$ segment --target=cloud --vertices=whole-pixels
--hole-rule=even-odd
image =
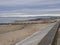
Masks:
[[[4,0],[6,1],[2,0],[4,1],[0,1],[0,5],[9,5],[7,6],[14,5],[22,5],[34,3],[38,1],[44,1],[42,0]]]
[[[21,15],[21,14],[49,14],[49,13],[52,14],[53,13],[59,14],[60,11],[60,0],[0,0],[0,15],[4,15],[5,13],[9,15],[13,15],[16,14],[16,15],[18,14]],[[10,13],[14,13],[14,14],[10,14]],[[9,13],[9,14],[8,14]],[[19,14],[20,13],[20,14]],[[6,15],[5,16],[6,16]]]
[[[14,15],[10,13],[14,13],[15,16],[16,15],[20,13],[20,15],[23,14],[23,15],[26,14],[60,14],[60,9],[40,9],[42,10],[36,9],[25,9],[21,10],[16,10],[10,11],[6,11],[0,13],[1,16],[1,13],[2,13],[4,16],[6,12],[7,15]],[[11,14],[8,14],[9,13]]]
[[[60,0],[1,0],[3,1],[0,0],[0,5],[5,6],[12,6],[21,5],[19,6],[24,5],[22,6],[27,5],[42,5],[55,4],[60,3]]]
[[[0,15],[0,17],[28,17],[40,16],[60,16],[60,14],[33,14],[35,15],[29,14],[25,15],[24,13],[24,15],[16,13],[5,13],[5,15],[1,14],[3,15]],[[8,15],[7,16],[7,14],[8,14]],[[11,15],[12,15],[13,16],[11,16]]]

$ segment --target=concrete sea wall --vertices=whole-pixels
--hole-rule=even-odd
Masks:
[[[54,22],[56,23],[52,23],[45,28],[40,30],[36,32],[30,36],[21,41],[16,43],[15,45],[51,45],[53,41],[54,38],[59,26],[59,22]]]

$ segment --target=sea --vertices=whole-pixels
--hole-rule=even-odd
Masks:
[[[34,19],[36,18],[24,17],[0,17],[0,23],[8,23],[16,21],[22,21],[27,20]]]
[[[13,22],[18,20],[19,21],[27,20],[39,18],[45,18],[47,17],[42,17],[36,16],[38,17],[0,17],[0,23],[8,23]],[[48,16],[48,18],[49,18],[49,17]]]

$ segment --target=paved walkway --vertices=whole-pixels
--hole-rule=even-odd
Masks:
[[[60,28],[58,31],[57,43],[57,45],[60,45]]]
[[[60,27],[59,29],[54,40],[53,45],[60,45]]]

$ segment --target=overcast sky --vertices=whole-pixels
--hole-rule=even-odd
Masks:
[[[10,16],[15,15],[18,16],[16,15],[27,14],[59,14],[60,12],[60,0],[0,0],[0,16],[5,16],[12,15]]]

